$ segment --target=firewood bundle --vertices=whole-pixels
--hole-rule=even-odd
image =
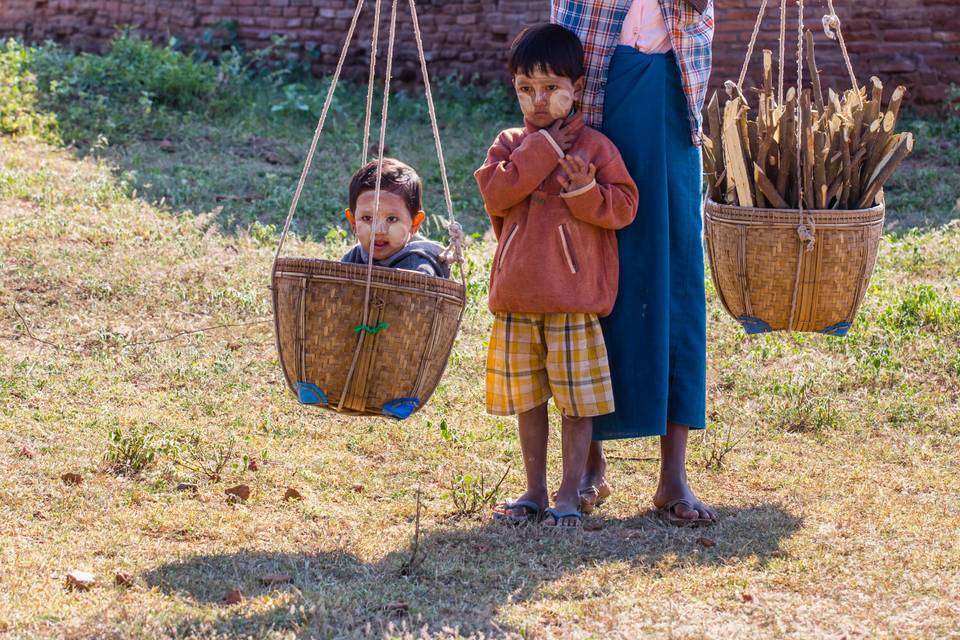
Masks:
[[[730,82],[732,96],[721,110],[715,93],[707,106],[708,131],[704,141],[703,158],[709,197],[714,201],[744,207],[797,209],[802,195],[804,209],[861,209],[871,207],[882,195],[881,189],[896,168],[912,152],[914,141],[912,133],[894,133],[905,88],[899,85],[889,98],[886,110],[882,109],[883,85],[877,77],[871,78],[869,89],[849,90],[839,95],[831,89],[823,95],[815,61],[812,33],[806,34],[806,55],[811,75],[810,84],[798,97],[796,88],[790,88],[778,105],[773,85],[773,59],[771,50],[763,50],[763,86],[757,90],[757,108],[752,110],[745,96]],[[800,118],[800,149],[801,181],[798,185],[796,123]]]

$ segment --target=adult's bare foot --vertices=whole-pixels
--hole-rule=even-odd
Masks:
[[[667,519],[672,523],[682,526],[686,524],[710,524],[717,520],[717,514],[697,498],[689,486],[686,474],[685,461],[688,427],[674,423],[668,423],[666,436],[661,437],[661,465],[659,483],[652,502],[658,509],[665,510]]]
[[[609,498],[612,493],[612,489],[606,478],[607,462],[601,441],[592,441],[590,447],[583,475],[580,482],[579,489],[581,509],[585,512],[590,512]]]

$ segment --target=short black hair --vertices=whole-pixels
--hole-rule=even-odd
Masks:
[[[576,34],[562,26],[554,24],[540,24],[524,28],[512,43],[509,56],[509,69],[513,77],[520,74],[529,75],[538,72],[552,73],[575,81],[585,75],[583,45]]]
[[[393,193],[403,198],[413,219],[422,208],[422,182],[420,177],[412,167],[394,158],[383,157],[381,173],[381,190]],[[349,187],[349,206],[352,211],[356,212],[357,200],[361,194],[368,191],[375,191],[378,165],[378,160],[372,160],[358,170],[352,177]]]

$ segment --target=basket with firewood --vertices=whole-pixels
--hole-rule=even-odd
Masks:
[[[750,334],[779,330],[818,332],[843,336],[849,330],[865,294],[874,266],[885,213],[882,187],[913,147],[913,135],[895,131],[904,88],[896,87],[883,107],[883,84],[873,77],[868,88],[859,87],[850,64],[839,23],[830,0],[830,15],[823,17],[824,32],[839,41],[852,86],[840,94],[829,88],[824,96],[816,63],[813,34],[804,30],[802,1],[797,34],[797,84],[784,92],[784,1],[781,5],[781,40],[778,90],[774,88],[773,52],[763,50],[763,80],[752,103],[741,90],[758,29],[754,33],[738,83],[726,83],[728,99],[722,109],[714,93],[706,110],[707,125],[703,153],[707,197],[704,216],[706,241],[713,280],[723,306]],[[757,22],[759,28],[768,0],[763,0]],[[809,69],[809,82],[804,82],[804,62]]]

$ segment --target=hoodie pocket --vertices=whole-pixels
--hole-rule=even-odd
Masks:
[[[519,229],[519,223],[514,223],[506,237],[503,244],[498,261],[497,267],[498,271],[502,270],[507,254],[514,239]]]
[[[566,224],[562,224],[557,227],[560,238],[561,245],[568,268],[572,274],[576,274],[579,271],[571,240]]]

